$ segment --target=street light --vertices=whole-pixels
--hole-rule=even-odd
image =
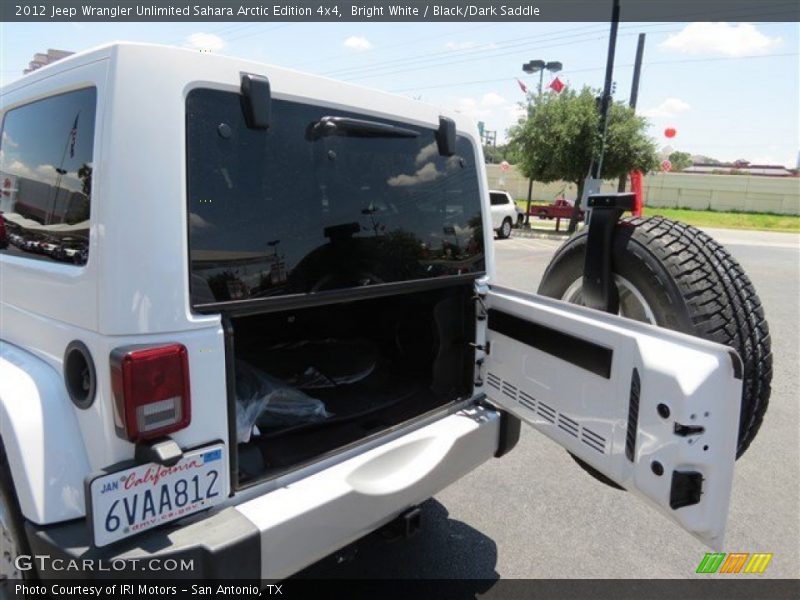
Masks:
[[[523,71],[528,74],[540,73],[538,92],[540,96],[542,94],[543,76],[545,70],[554,73],[562,70],[563,66],[561,62],[555,61],[546,62],[542,60],[533,60],[526,63],[522,66]]]
[[[543,76],[545,70],[554,73],[562,70],[563,66],[561,62],[557,61],[544,62],[544,60],[532,60],[522,65],[522,70],[527,74],[533,74],[539,71],[540,75],[538,90],[539,98],[542,94]],[[527,205],[525,217],[525,226],[529,227],[530,212],[532,200],[532,178],[529,178]]]

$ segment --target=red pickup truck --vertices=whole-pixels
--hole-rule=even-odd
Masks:
[[[554,203],[547,205],[531,206],[529,215],[538,217],[541,219],[566,218],[570,218],[573,210],[573,205],[565,199],[559,198]],[[581,208],[579,215],[579,221],[584,220],[584,212]]]

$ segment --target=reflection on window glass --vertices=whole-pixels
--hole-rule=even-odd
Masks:
[[[439,156],[434,130],[289,101],[273,100],[270,130],[248,129],[243,118],[240,97],[233,93],[197,88],[187,98],[188,211],[193,304],[294,294],[480,272],[485,270],[477,169],[473,145],[465,138],[458,138],[455,157]],[[320,134],[319,122],[326,116],[360,119],[404,129],[405,135],[394,135],[376,127],[368,136],[343,129],[332,135]]]
[[[92,160],[96,101],[96,88],[88,88],[51,97],[9,110],[3,120],[0,148],[0,251],[10,254],[80,265],[85,264],[88,254],[90,203],[93,164]]]

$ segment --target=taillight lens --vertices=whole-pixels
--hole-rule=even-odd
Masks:
[[[187,427],[191,420],[191,409],[189,385],[188,353],[181,343],[157,347],[139,347],[119,348],[112,352],[111,359],[112,386],[115,400],[115,423],[118,434],[132,442],[153,438]]]

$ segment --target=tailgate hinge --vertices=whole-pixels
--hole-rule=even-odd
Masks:
[[[487,341],[484,345],[477,344],[473,342],[469,342],[468,345],[476,350],[483,351],[486,355],[490,354],[491,343]],[[480,359],[475,362],[480,365],[483,361],[483,359]]]

